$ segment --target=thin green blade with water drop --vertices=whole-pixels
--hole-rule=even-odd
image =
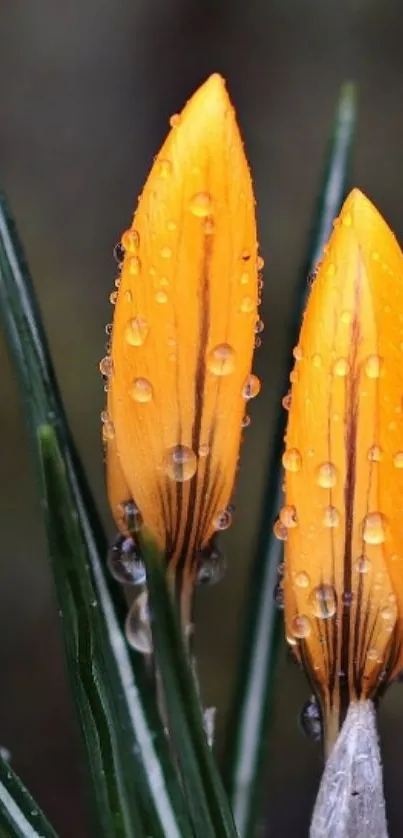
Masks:
[[[182,636],[178,614],[168,586],[164,569],[164,562],[158,551],[150,541],[143,539],[142,550],[146,563],[153,639],[157,664],[160,676],[170,736],[180,768],[186,793],[192,802],[192,822],[195,838],[238,838],[233,817],[217,766],[204,730],[202,713],[193,670]]]
[[[353,144],[356,114],[356,98],[354,85],[346,84],[341,91],[336,116],[307,250],[302,266],[299,285],[296,292],[295,309],[288,333],[290,350],[284,377],[284,389],[278,396],[279,411],[267,475],[256,554],[250,572],[251,585],[248,593],[242,650],[232,709],[228,721],[224,762],[224,777],[241,838],[254,838],[259,815],[262,784],[269,736],[270,706],[281,621],[273,597],[277,577],[277,569],[282,557],[282,545],[273,535],[273,524],[281,505],[281,457],[287,416],[281,406],[282,397],[288,389],[288,377],[292,362],[292,349],[297,341],[301,318],[308,292],[307,278],[317,263],[330,234],[333,220],[337,215],[346,192]]]
[[[57,834],[46,818],[36,802],[15,773],[8,762],[0,756],[0,836],[7,838],[57,838]]]
[[[192,838],[188,817],[188,808],[169,750],[153,691],[150,687],[142,658],[128,649],[122,627],[126,609],[121,590],[105,570],[106,540],[69,430],[54,374],[28,268],[24,259],[14,223],[5,202],[0,201],[0,314],[19,381],[38,477],[38,484],[43,504],[69,675],[78,713],[97,823],[97,834],[106,838],[141,838],[151,835],[155,838]]]

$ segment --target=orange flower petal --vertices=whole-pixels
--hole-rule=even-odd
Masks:
[[[121,239],[125,251],[114,317],[109,384],[109,411],[115,434],[113,445],[107,448],[111,508],[119,526],[123,527],[117,507],[129,497],[135,500],[145,524],[177,573],[194,578],[196,554],[208,544],[214,533],[228,525],[230,518],[227,508],[233,485],[246,400],[258,391],[258,380],[250,376],[257,311],[257,251],[254,203],[251,180],[233,110],[220,75],[213,75],[196,93],[172,123],[173,127],[153,165],[130,228]]]
[[[403,256],[392,233],[375,208],[362,193],[355,189],[345,202],[312,288],[302,327],[294,372],[284,465],[286,470],[286,510],[280,518],[288,517],[286,552],[285,601],[287,634],[321,696],[328,725],[337,729],[350,701],[373,695],[385,679],[391,677],[403,663],[401,647],[403,606],[403,465],[403,422],[402,410],[403,374]]]

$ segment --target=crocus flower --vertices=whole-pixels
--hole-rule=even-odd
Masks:
[[[403,558],[403,256],[392,233],[370,201],[356,189],[347,198],[325,251],[308,302],[295,357],[290,410],[283,463],[285,470],[285,500],[276,529],[286,539],[285,590],[286,636],[303,664],[320,699],[330,748],[350,703],[374,697],[402,666]]]
[[[250,373],[257,320],[258,264],[254,200],[250,175],[234,113],[221,76],[214,75],[193,95],[181,114],[171,118],[171,129],[151,169],[131,226],[122,236],[117,258],[121,261],[118,288],[112,298],[115,304],[110,355],[101,362],[101,370],[107,377],[107,413],[103,415],[109,497],[113,515],[120,530],[129,535],[144,525],[162,551],[179,593],[192,588],[202,557],[216,532],[228,528],[232,517],[228,506],[233,486],[246,402],[259,391],[259,380]]]

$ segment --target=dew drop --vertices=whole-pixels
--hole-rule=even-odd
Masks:
[[[320,712],[318,703],[314,695],[312,696],[302,707],[299,719],[300,726],[303,732],[311,741],[320,742],[322,738],[322,725]]]
[[[179,114],[176,113],[171,116],[169,120],[169,124],[171,128],[175,128],[178,127],[181,121],[181,118]]]
[[[231,526],[232,520],[232,516],[231,511],[228,509],[219,512],[215,518],[213,522],[214,529],[221,531],[227,529]]]
[[[189,208],[192,214],[197,217],[204,218],[207,216],[211,215],[212,209],[212,202],[211,197],[209,193],[205,191],[201,191],[194,194],[190,200],[189,204]]]
[[[255,374],[250,374],[246,379],[243,388],[242,393],[244,400],[249,400],[257,396],[260,391],[261,385],[259,378]]]
[[[390,605],[388,605],[383,607],[380,611],[380,618],[386,622],[390,622],[396,618],[396,608]]]
[[[124,250],[129,253],[135,253],[139,246],[139,235],[137,231],[133,229],[127,229],[122,235],[121,240],[121,244]]]
[[[102,427],[102,438],[104,442],[112,441],[115,437],[115,431],[114,427],[113,422],[109,420],[104,421]]]
[[[115,305],[117,301],[118,296],[118,292],[116,291],[112,291],[109,296],[109,300],[112,305]]]
[[[293,349],[292,354],[296,361],[300,361],[303,357],[303,353],[302,349],[300,345],[296,345]]]
[[[337,471],[335,466],[330,462],[325,462],[318,466],[316,473],[316,482],[323,488],[331,488],[336,485],[337,477]]]
[[[241,275],[240,279],[240,283],[243,285],[245,285],[249,283],[249,275],[247,272],[243,272]]]
[[[127,267],[128,265],[128,270],[130,275],[135,276],[139,275],[141,270],[141,264],[139,259],[137,256],[133,256],[128,260]]]
[[[148,379],[141,377],[137,377],[139,378],[135,378],[129,390],[129,394],[136,402],[143,403],[147,403],[153,400],[153,390],[152,385]]]
[[[124,298],[126,302],[131,303],[132,301],[132,293],[130,290],[126,290],[124,294]]]
[[[323,522],[325,527],[330,528],[335,528],[339,526],[340,519],[340,515],[336,507],[330,505],[325,508],[324,513],[324,517]]]
[[[369,460],[373,462],[380,462],[382,457],[382,450],[379,445],[373,445],[369,450],[367,455]]]
[[[111,356],[107,355],[101,360],[99,364],[99,368],[101,375],[107,378],[111,377],[113,372],[113,362]]]
[[[347,358],[339,357],[335,362],[333,367],[333,371],[334,375],[341,377],[345,377],[349,374],[350,368],[349,362]]]
[[[197,458],[192,449],[184,445],[180,444],[169,449],[166,454],[164,460],[166,474],[173,481],[182,483],[188,481],[195,475],[197,468]]]
[[[384,543],[386,536],[386,518],[379,512],[370,512],[364,519],[362,527],[362,536],[364,541],[369,544],[379,544]]]
[[[107,336],[111,336],[113,331],[113,325],[112,323],[108,323],[105,327],[105,333]]]
[[[290,448],[285,451],[282,457],[282,463],[286,471],[295,473],[300,471],[302,463],[302,458],[300,452],[297,448]]]
[[[365,368],[364,366],[365,374],[370,378],[375,379],[380,377],[382,365],[382,359],[378,355],[374,354],[368,357],[365,363]]]
[[[155,294],[155,300],[160,304],[165,304],[168,300],[168,296],[167,292],[161,289],[162,290],[158,290]]]
[[[296,527],[298,522],[297,514],[295,506],[291,505],[286,505],[281,508],[279,515],[279,518],[281,522],[287,529],[290,528]]]
[[[111,574],[116,580],[122,584],[133,585],[143,585],[146,580],[146,574],[144,562],[142,561],[141,554],[134,540],[130,537],[118,535],[112,547],[109,551],[107,560],[108,568]]]
[[[291,627],[292,635],[298,639],[303,639],[307,638],[310,634],[312,628],[310,619],[305,615],[298,615],[292,620]]]
[[[119,265],[123,262],[125,254],[125,250],[121,242],[118,242],[114,247],[113,253],[115,259]]]
[[[227,562],[224,553],[214,546],[211,546],[206,548],[197,555],[196,585],[212,585],[220,582],[224,575],[227,567]]]
[[[254,330],[255,332],[255,334],[260,334],[264,329],[264,323],[261,319],[257,319]]]
[[[312,357],[312,363],[315,368],[320,368],[322,365],[322,356],[316,353]]]
[[[378,652],[376,648],[375,647],[371,647],[368,651],[367,656],[368,660],[373,660],[371,661],[377,660],[378,656]]]
[[[165,259],[167,259],[171,258],[172,254],[172,249],[168,246],[166,245],[161,248],[160,253],[161,257]]]
[[[292,370],[289,376],[289,379],[291,383],[296,383],[298,380],[298,372],[295,368],[294,370]]]
[[[291,406],[291,392],[288,392],[287,395],[282,397],[281,403],[283,407],[287,412],[290,410]]]
[[[336,593],[334,587],[328,584],[320,584],[313,590],[309,597],[309,601],[313,615],[318,618],[325,619],[333,617],[336,612],[337,602]]]
[[[283,610],[285,605],[284,592],[284,587],[282,581],[278,581],[274,588],[273,596],[274,602],[276,606],[279,610]]]
[[[346,227],[351,227],[352,225],[352,218],[350,214],[348,213],[344,215],[342,215],[342,224]]]
[[[276,538],[280,541],[286,541],[288,537],[288,531],[286,526],[282,523],[280,519],[277,519],[273,527],[273,532]]]
[[[172,170],[172,166],[171,162],[167,159],[160,159],[158,162],[158,166],[159,174],[161,177],[166,178],[170,175]]]
[[[346,325],[350,324],[352,320],[352,315],[351,311],[347,310],[345,310],[341,312],[341,316],[340,318],[342,323]]]
[[[126,325],[124,333],[124,340],[131,346],[139,347],[143,345],[150,329],[148,323],[144,318],[136,317],[129,320]]]
[[[258,256],[257,259],[257,269],[258,271],[263,270],[264,266],[264,259],[260,256]]]
[[[252,312],[255,308],[255,302],[252,296],[244,296],[241,301],[240,304],[240,310],[244,313],[248,313]]]
[[[125,625],[125,630],[126,638],[130,646],[137,651],[143,654],[151,654],[153,650],[148,603],[148,596],[146,592],[142,592],[133,602],[127,617]]]
[[[235,367],[236,358],[234,349],[227,343],[223,343],[218,345],[211,350],[207,358],[207,365],[209,370],[216,375],[220,376],[224,376],[228,375],[234,371]]]
[[[172,220],[167,222],[167,228],[170,232],[174,232],[177,228],[177,224],[173,221]]]
[[[365,555],[363,553],[357,560],[356,566],[359,573],[365,574],[368,573],[371,567],[371,563],[369,558]]]
[[[401,469],[403,468],[403,451],[399,451],[394,455],[393,460],[393,464],[396,468]]]
[[[310,578],[308,574],[304,571],[301,571],[296,574],[295,579],[295,585],[300,588],[308,588],[310,584]]]
[[[249,426],[251,423],[251,418],[246,413],[243,418],[241,423],[241,427],[244,428],[249,427]]]
[[[137,532],[140,530],[143,523],[142,517],[139,509],[133,500],[127,500],[118,505],[118,515],[123,518],[124,525],[128,532],[133,533]]]
[[[210,448],[208,444],[199,445],[198,454],[200,458],[204,458],[207,457],[210,452]]]

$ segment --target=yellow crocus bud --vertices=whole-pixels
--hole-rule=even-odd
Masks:
[[[101,371],[107,374],[108,402],[104,425],[109,497],[113,514],[121,531],[127,534],[143,524],[163,552],[178,591],[192,588],[202,551],[206,549],[215,533],[228,527],[232,518],[228,506],[234,482],[246,402],[258,392],[259,384],[251,369],[257,315],[258,265],[254,200],[250,175],[234,113],[221,76],[213,75],[193,96],[180,114],[171,119],[171,130],[151,169],[130,228],[121,238],[121,275],[116,298],[110,356],[101,362]]]
[[[295,358],[290,409],[283,464],[285,469],[285,503],[279,518],[283,536],[287,536],[284,586],[287,637],[305,668],[321,702],[329,745],[336,735],[351,702],[373,697],[402,667],[403,558],[403,255],[392,233],[371,202],[357,189],[348,196],[325,251],[308,301]]]

